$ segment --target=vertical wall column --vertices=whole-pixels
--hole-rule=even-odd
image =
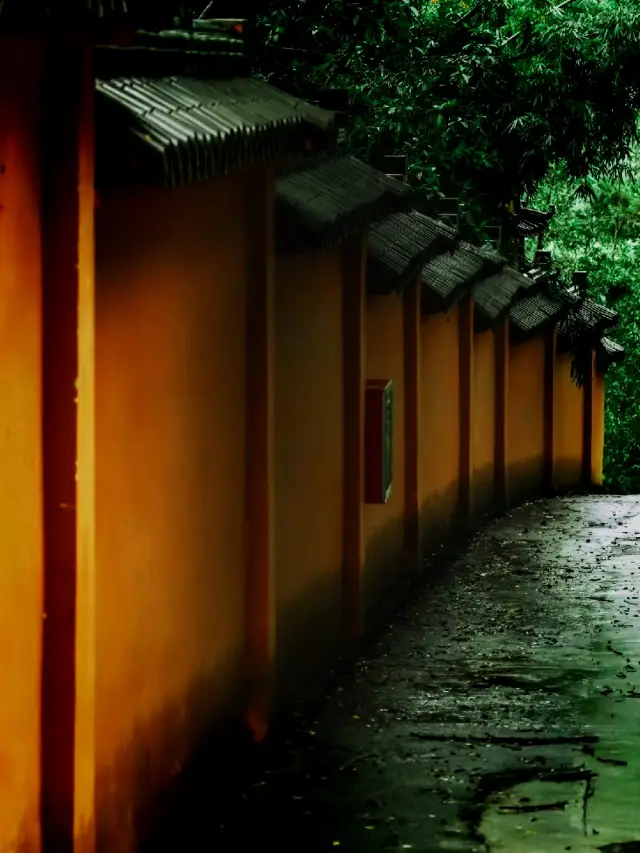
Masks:
[[[343,637],[348,643],[362,636],[364,619],[364,595],[363,586],[365,566],[364,524],[364,436],[365,348],[366,243],[362,235],[350,239],[344,247],[342,275],[343,285],[342,315],[343,319],[344,466],[343,582],[342,587]]]
[[[78,301],[77,464],[77,568],[76,591],[76,652],[75,765],[74,853],[92,853],[95,847],[94,805],[95,799],[95,622],[95,594],[96,572],[95,537],[95,252],[94,226],[95,222],[94,139],[94,86],[93,51],[87,47],[82,55],[81,119],[79,124],[80,146],[78,161],[79,187]]]
[[[41,809],[43,850],[63,853],[74,849],[74,837],[78,837],[78,849],[89,852],[93,847],[92,835],[94,767],[93,695],[94,639],[94,543],[93,386],[94,268],[93,245],[93,79],[90,48],[76,43],[50,49],[45,76],[47,90],[43,102],[43,322],[42,377],[45,615],[43,630],[41,761],[42,765]]]
[[[44,44],[7,33],[0,35],[0,354],[0,386],[3,390],[0,411],[0,469],[4,486],[0,494],[0,697],[0,729],[2,736],[0,783],[0,850],[39,851],[41,778],[40,714],[44,573],[42,499],[42,319],[41,190],[40,133]]]
[[[467,296],[460,304],[459,309],[459,396],[460,418],[460,456],[459,485],[459,518],[462,525],[470,524],[473,517],[473,499],[472,495],[473,479],[473,436],[472,432],[473,403],[474,327],[474,303],[471,296]]]
[[[261,741],[266,737],[273,699],[275,651],[275,628],[274,491],[274,233],[275,178],[271,171],[256,170],[251,183],[252,202],[249,206],[251,220],[249,224],[250,265],[247,298],[246,370],[246,512],[245,637],[247,690],[246,703],[247,723],[255,738]]]
[[[557,341],[557,328],[555,324],[551,329],[547,330],[544,341],[544,424],[543,447],[543,488],[548,491],[552,491],[556,487],[555,476],[555,437],[554,430],[555,410],[555,372]]]
[[[509,425],[508,421],[509,405],[509,396],[510,336],[509,319],[507,315],[502,321],[496,330],[495,393],[495,471],[494,494],[496,506],[503,511],[507,510],[509,506],[509,458],[508,445]]]
[[[583,397],[583,444],[581,477],[582,485],[586,487],[591,485],[593,480],[592,473],[593,440],[594,434],[594,379],[595,357],[594,351],[590,350],[588,358],[587,370],[584,378]]]
[[[403,342],[405,451],[404,456],[405,509],[404,530],[404,551],[409,565],[419,566],[420,554],[420,437],[421,433],[420,424],[421,409],[420,405],[421,327],[421,288],[419,282],[415,281],[407,286],[403,293]]]

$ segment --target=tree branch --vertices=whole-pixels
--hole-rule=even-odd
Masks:
[[[563,2],[556,6],[552,7],[551,11],[557,12],[576,1],[577,0],[563,0]],[[509,44],[509,43],[520,35],[520,33],[514,33],[505,40],[504,45]]]

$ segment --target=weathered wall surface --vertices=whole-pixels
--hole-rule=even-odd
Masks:
[[[559,353],[556,358],[555,369],[554,427],[555,445],[555,477],[558,488],[568,488],[576,485],[580,482],[582,467],[583,441],[583,391],[571,379],[571,354]]]
[[[366,304],[366,378],[373,380],[392,380],[394,398],[393,421],[393,481],[391,495],[386,504],[366,504],[364,508],[364,531],[366,546],[365,600],[367,608],[376,603],[379,598],[397,578],[403,549],[405,498],[404,493],[404,400],[402,299],[396,295],[383,296],[368,296]]]
[[[526,494],[534,494],[540,490],[543,482],[544,458],[544,338],[540,336],[527,342],[511,346],[509,405],[509,465],[511,497],[516,501]]]
[[[495,445],[495,397],[496,381],[495,336],[494,331],[489,331],[475,335],[474,350],[474,385],[472,421],[473,437],[472,453],[473,471],[473,511],[480,514],[490,510],[494,503]]]
[[[422,323],[421,362],[421,493],[423,497],[421,516],[422,538],[426,549],[437,544],[440,540],[450,534],[455,520],[458,502],[459,451],[460,447],[458,313],[455,306],[447,314],[428,315]]]
[[[342,246],[327,252],[277,258],[276,271],[275,325],[275,488],[277,635],[277,659],[279,690],[287,694],[295,691],[316,667],[328,661],[340,641],[344,466],[343,461]]]
[[[600,485],[603,481],[603,462],[605,431],[605,390],[606,384],[605,375],[597,370],[594,374],[593,389],[593,426],[591,456],[591,476],[593,484]]]
[[[0,40],[0,327],[2,404],[0,408],[0,467],[4,484],[0,494],[0,693],[0,794],[0,850],[34,853],[39,849],[40,741],[40,704],[43,609],[42,446],[41,302],[42,286],[39,137],[41,52],[34,45],[4,38]]]
[[[136,832],[145,826],[144,804],[178,771],[209,725],[236,703],[244,633],[245,343],[247,264],[248,255],[246,214],[251,189],[242,174],[174,191],[159,189],[103,196],[97,214],[96,342],[96,626],[96,702],[97,822],[102,851],[132,851]]]

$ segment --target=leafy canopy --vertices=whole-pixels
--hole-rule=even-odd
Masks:
[[[487,193],[492,202],[505,203],[522,193],[533,193],[553,163],[563,160],[569,177],[583,182],[590,176],[598,178],[619,174],[636,136],[636,115],[640,100],[640,2],[634,0],[386,0],[268,0],[259,8],[257,70],[275,83],[308,97],[322,87],[347,89],[351,99],[351,150],[364,157],[379,151],[409,152],[412,180],[427,190],[473,196]]]

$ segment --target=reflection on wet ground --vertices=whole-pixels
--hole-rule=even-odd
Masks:
[[[382,851],[490,851],[494,853],[553,853],[558,850],[640,852],[640,498],[598,496],[558,499],[530,504],[491,524],[450,567],[444,580],[430,582],[354,667],[336,680],[320,709],[310,717],[298,714],[296,725],[279,736],[238,795],[229,796],[222,815],[214,802],[200,803],[185,819],[174,849],[232,851],[257,850],[362,853]]]

